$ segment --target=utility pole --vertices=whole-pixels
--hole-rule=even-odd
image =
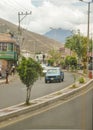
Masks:
[[[87,31],[87,51],[88,55],[87,53],[88,59],[87,63],[89,60],[89,48],[90,50],[89,45],[89,41],[90,35],[89,37],[90,31],[90,2],[88,2],[88,20],[87,24],[88,22]]]
[[[24,12],[18,12],[18,33],[19,37],[18,35],[19,39],[18,37],[20,44],[20,49],[22,46],[21,45],[23,44],[24,38],[21,37],[21,33],[22,35],[21,28],[21,22],[27,15],[31,15],[32,12],[31,11],[29,12],[25,11],[27,12],[22,13]],[[21,38],[21,41],[20,39]]]
[[[93,0],[90,2],[91,1],[87,2],[82,0],[78,0],[85,3],[88,5],[88,9],[87,14],[88,15],[87,22],[87,51],[86,49],[87,53],[87,78],[88,76],[88,70],[89,56],[89,48],[90,50],[89,46],[90,34],[90,4],[93,3]]]
[[[18,24],[18,31],[20,35],[21,33],[21,25],[20,25],[22,20],[28,15],[31,15],[32,12],[30,11],[28,14],[27,10],[25,13],[21,12],[18,12],[18,22],[19,26]],[[22,16],[22,17],[21,18],[21,16]]]

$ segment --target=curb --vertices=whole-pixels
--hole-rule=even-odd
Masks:
[[[46,106],[51,105],[49,104],[56,103],[58,101],[70,96],[71,95],[75,94],[75,93],[80,91],[86,88],[93,86],[93,79],[91,80],[90,80],[85,84],[80,87],[79,87],[72,89],[71,90],[71,86],[70,86],[65,89],[60,90],[58,91],[45,96],[32,100],[31,99],[31,103],[32,105],[27,106],[23,103],[13,106],[3,109],[0,110],[0,121],[8,120],[8,119],[18,116],[22,114],[24,114],[28,112],[34,111]]]

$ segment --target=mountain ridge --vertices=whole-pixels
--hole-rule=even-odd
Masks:
[[[59,42],[49,38],[43,35],[38,34],[27,30],[26,29],[22,29],[22,35],[20,37],[20,43],[21,49],[23,49],[27,50],[31,52],[37,52],[35,53],[39,52],[43,52],[45,53],[54,48],[58,50],[60,48],[64,46],[64,45]],[[0,18],[0,33],[4,33],[11,32],[18,37],[18,26],[10,22]]]
[[[46,33],[44,35],[50,38],[54,39],[59,42],[64,43],[65,43],[67,37],[71,35],[72,35],[71,31],[69,30],[58,28],[60,29],[52,29]]]

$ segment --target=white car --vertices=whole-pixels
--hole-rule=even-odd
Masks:
[[[41,64],[41,65],[43,69],[43,73],[45,74],[51,67],[52,66],[48,66],[45,64]]]
[[[48,66],[44,68],[43,71],[44,74],[50,69],[52,68],[49,66]]]

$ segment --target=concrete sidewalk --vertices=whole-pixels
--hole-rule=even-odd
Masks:
[[[56,92],[50,94],[39,98],[37,99],[31,100],[31,105],[28,106],[23,103],[13,106],[6,108],[0,110],[0,121],[4,121],[20,115],[22,114],[26,114],[25,113],[38,110],[44,107],[48,107],[46,106],[50,105],[54,103],[58,103],[56,102],[61,101],[74,94],[81,91],[82,90],[88,89],[89,87],[93,87],[93,79],[91,80],[90,80],[84,84],[77,86],[79,87],[73,88],[72,89],[72,85],[71,85],[66,88]]]
[[[13,75],[9,75],[8,79],[8,83],[9,82],[15,79],[17,75],[17,74]],[[6,78],[1,78],[0,80],[0,84],[6,84]]]

